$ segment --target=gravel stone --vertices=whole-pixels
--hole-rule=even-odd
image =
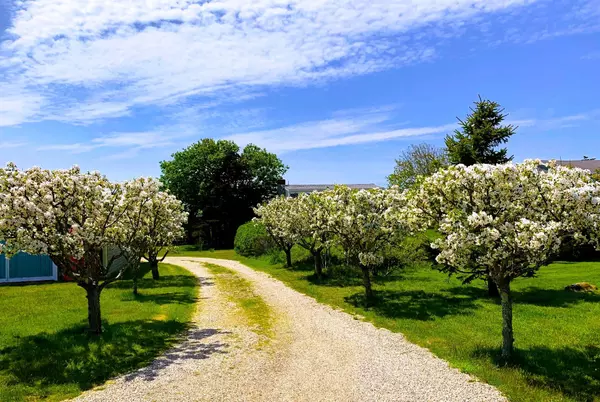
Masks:
[[[297,292],[267,274],[255,271],[236,261],[187,257],[170,257],[166,262],[185,267],[198,276],[202,286],[198,311],[194,319],[194,326],[183,342],[155,360],[150,366],[120,377],[77,398],[82,401],[382,401],[506,401],[497,389],[451,367],[426,349],[410,343],[400,334],[377,328],[348,314],[318,303],[313,299]],[[267,346],[257,347],[258,337],[246,327],[214,283],[208,270],[202,266],[202,262],[217,264],[231,269],[254,284],[255,290],[275,312],[274,334]]]

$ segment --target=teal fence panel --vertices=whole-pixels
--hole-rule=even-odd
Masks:
[[[25,278],[48,277],[53,277],[53,268],[52,261],[48,255],[32,255],[25,253],[18,253],[10,259],[9,268],[9,275],[10,279]]]
[[[4,255],[0,254],[0,281],[6,279],[6,259]]]

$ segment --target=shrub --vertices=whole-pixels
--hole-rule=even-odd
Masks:
[[[421,234],[406,237],[393,242],[383,249],[382,253],[383,259],[382,263],[374,267],[373,271],[376,276],[386,276],[392,274],[398,270],[417,263],[423,262],[428,260],[432,260],[429,254],[429,241],[426,235],[421,233]]]
[[[258,256],[266,254],[276,247],[273,241],[262,224],[254,221],[250,221],[240,226],[237,230],[234,242],[234,248],[237,253],[243,256]]]

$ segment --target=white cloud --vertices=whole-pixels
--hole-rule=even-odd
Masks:
[[[25,142],[0,142],[0,150],[7,149],[23,147],[24,146],[28,144]]]
[[[330,147],[342,145],[349,145],[369,143],[401,138],[430,135],[450,132],[457,124],[446,124],[438,126],[402,128],[389,128],[395,109],[391,106],[378,108],[366,109],[357,109],[335,112],[332,118],[323,120],[306,122],[274,129],[241,133],[226,137],[242,146],[251,143],[267,148],[271,151],[281,153],[298,150]]]
[[[595,120],[600,117],[600,110],[594,110],[592,111],[564,116],[541,118],[531,118],[515,120],[510,120],[506,123],[512,124],[521,128],[534,127],[538,130],[552,130],[577,126],[582,122]]]
[[[45,102],[45,98],[41,95],[9,84],[2,84],[0,81],[0,127],[17,125],[23,122],[31,119],[39,113]]]
[[[263,86],[282,85],[305,85],[320,81],[367,73],[435,58],[435,35],[442,35],[440,26],[459,27],[463,22],[479,16],[530,4],[536,0],[365,0],[217,0],[208,2],[157,0],[106,1],[102,0],[24,0],[19,2],[8,37],[0,50],[0,56],[4,56],[1,68],[21,81],[20,94],[39,97],[37,106],[28,105],[20,114],[0,120],[7,125],[38,118],[84,123],[98,119],[128,115],[133,107],[178,102],[192,96],[214,97],[224,92],[250,93]],[[41,113],[40,103],[43,99],[53,106]],[[14,108],[27,101],[9,98]],[[0,103],[7,102],[2,93]],[[72,96],[73,90],[84,91]]]
[[[383,106],[383,107],[367,109],[354,109],[335,112],[331,119],[305,122],[273,129],[238,133],[225,138],[242,145],[252,143],[266,148],[271,151],[281,153],[299,150],[371,143],[403,138],[421,137],[451,133],[458,125],[454,123],[443,124],[434,126],[412,127],[390,127],[397,111],[394,105]],[[578,114],[546,118],[530,118],[509,120],[505,123],[515,125],[522,129],[534,129],[538,131],[547,131],[576,126],[584,122],[597,120],[600,116],[600,110],[596,110]]]
[[[88,142],[84,143],[53,144],[43,145],[37,148],[39,151],[66,151],[72,153],[83,153],[92,151],[101,148],[110,148],[124,150],[119,154],[135,156],[139,150],[154,148],[158,148],[173,145],[176,140],[190,136],[192,133],[188,127],[181,127],[176,125],[171,127],[162,127],[154,131],[134,132],[116,132],[108,135],[95,138]]]
[[[591,52],[586,54],[582,56],[582,59],[587,60],[595,60],[600,59],[600,51],[593,51]]]

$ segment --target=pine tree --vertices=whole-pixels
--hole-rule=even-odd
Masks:
[[[500,145],[506,143],[511,136],[516,132],[516,127],[512,125],[501,125],[507,116],[499,104],[493,101],[483,99],[479,95],[479,100],[475,102],[475,108],[470,108],[472,112],[463,122],[459,117],[460,129],[455,130],[454,136],[448,135],[445,140],[449,161],[453,164],[463,164],[467,166],[479,163],[492,164],[506,163],[512,160],[514,156],[507,156],[507,148],[496,149]],[[488,294],[492,297],[500,297],[499,291],[493,280],[488,277]]]
[[[475,102],[475,108],[471,108],[471,112],[464,121],[459,118],[460,128],[455,131],[453,136],[447,135],[445,142],[451,164],[463,164],[469,166],[477,163],[498,164],[511,161],[514,156],[507,156],[507,148],[496,149],[500,145],[506,143],[511,135],[515,134],[516,127],[512,125],[502,125],[503,120],[507,117],[500,105],[493,101],[483,99],[479,95],[479,100]]]

